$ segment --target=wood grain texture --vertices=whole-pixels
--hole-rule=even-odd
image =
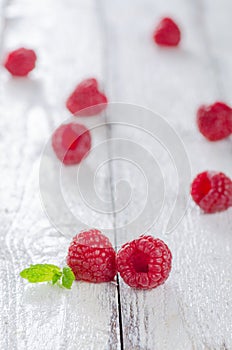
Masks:
[[[213,144],[206,142],[197,131],[195,125],[195,112],[198,105],[220,99],[231,103],[232,66],[231,57],[232,50],[230,25],[232,4],[229,0],[214,2],[207,0],[188,1],[176,0],[113,1],[75,0],[60,1],[50,0],[14,0],[0,2],[0,46],[2,59],[8,50],[22,45],[34,48],[38,53],[38,66],[29,79],[11,79],[4,69],[0,67],[0,146],[1,190],[0,213],[1,224],[0,273],[0,348],[4,350],[13,349],[61,349],[100,350],[104,349],[147,350],[232,350],[232,282],[231,278],[232,260],[232,210],[211,216],[203,215],[192,202],[180,225],[169,235],[164,233],[177,192],[178,177],[165,149],[142,131],[130,126],[118,125],[105,126],[105,119],[109,122],[121,121],[123,114],[117,115],[113,106],[104,117],[81,121],[91,128],[93,137],[93,152],[83,165],[82,174],[86,179],[82,183],[86,197],[93,206],[85,205],[72,186],[67,186],[70,180],[74,183],[75,173],[70,171],[63,173],[62,184],[65,198],[71,211],[80,213],[82,225],[103,227],[117,248],[125,241],[135,238],[153,218],[158,217],[148,232],[168,242],[173,254],[173,270],[166,284],[150,292],[132,290],[120,280],[118,288],[115,284],[94,285],[85,283],[76,283],[70,292],[46,285],[26,285],[19,277],[19,271],[30,263],[47,262],[63,265],[70,237],[83,227],[62,217],[58,230],[52,226],[41,206],[38,178],[41,154],[54,128],[70,117],[64,106],[66,98],[78,81],[93,75],[101,81],[110,100],[143,106],[162,115],[178,133],[183,141],[192,167],[192,176],[206,168],[223,171],[232,176],[231,139]],[[180,23],[183,30],[183,41],[179,50],[161,50],[152,43],[151,34],[158,19],[167,14],[172,16]],[[47,194],[54,199],[54,208],[60,208],[55,186],[48,182]],[[157,216],[163,197],[163,183],[168,194],[165,198],[162,213]],[[96,172],[97,193],[89,182]],[[135,112],[135,123],[141,121]],[[141,220],[133,220],[142,212]],[[106,166],[97,167],[110,159]],[[98,213],[99,206],[106,214]],[[125,204],[131,195],[129,206]],[[156,156],[154,164],[151,155]],[[144,127],[150,129],[149,122]]]
[[[109,67],[108,88],[113,99],[124,101],[146,106],[162,114],[178,132],[184,143],[190,159],[193,175],[206,169],[221,170],[232,175],[231,158],[231,140],[209,145],[198,133],[195,126],[195,110],[200,103],[210,103],[216,99],[231,100],[229,89],[231,77],[232,65],[228,63],[232,47],[229,43],[230,32],[228,32],[230,15],[228,11],[232,4],[225,0],[220,6],[206,1],[193,2],[173,1],[160,2],[156,1],[134,2],[132,8],[129,2],[120,5],[109,0],[102,8],[109,39],[108,62]],[[173,182],[165,181],[170,198],[165,205],[166,209],[158,222],[150,232],[166,241],[170,246],[174,256],[172,274],[166,284],[149,293],[132,291],[121,280],[120,285],[120,294],[122,311],[124,349],[232,349],[231,328],[231,249],[232,245],[231,228],[231,211],[211,216],[204,215],[192,204],[182,222],[171,235],[162,234],[162,228],[171,209],[172,205]],[[183,42],[180,50],[161,50],[153,45],[150,34],[157,19],[168,12],[183,26]],[[135,215],[144,198],[145,192],[141,180],[141,176],[129,162],[113,165],[113,183],[124,178],[137,196],[129,216]],[[119,227],[128,223],[128,212],[116,214],[117,234],[122,241],[135,238],[134,231]],[[135,131],[128,127],[123,136],[140,144]],[[166,158],[160,154],[159,162],[167,170]],[[156,214],[152,207],[145,213],[148,217]],[[120,133],[113,128],[113,137],[117,137]],[[120,151],[113,148],[112,157]],[[135,148],[131,147],[131,154],[135,155]],[[141,224],[141,228],[145,224],[145,214]],[[124,149],[124,154],[129,155],[129,151]],[[116,203],[121,193],[114,198]],[[226,64],[222,64],[221,57]],[[154,145],[153,152],[157,151]]]
[[[29,79],[11,79],[5,71],[1,68],[1,166],[2,170],[1,175],[1,299],[1,349],[116,349],[120,348],[117,297],[117,287],[113,284],[92,285],[83,283],[76,284],[70,293],[48,285],[34,286],[26,285],[19,277],[20,270],[31,263],[50,262],[60,265],[65,264],[65,257],[71,237],[84,227],[75,227],[74,231],[70,222],[63,222],[70,236],[65,236],[52,227],[41,206],[38,176],[41,153],[54,128],[70,116],[65,107],[65,99],[79,80],[86,76],[102,76],[101,70],[102,52],[95,11],[95,3],[91,1],[79,2],[70,1],[64,6],[62,1],[45,1],[33,3],[29,1],[13,1],[6,5],[5,29],[2,36],[3,40],[2,57],[10,49],[23,45],[34,48],[38,53],[38,66]],[[98,185],[100,192],[106,193],[109,175],[106,167],[101,173]],[[111,225],[112,219],[109,214],[103,217],[93,218],[95,226]],[[59,206],[56,194],[52,200]],[[92,139],[97,142],[99,135]],[[54,187],[49,189],[54,195]]]

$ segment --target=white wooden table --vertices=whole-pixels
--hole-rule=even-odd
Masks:
[[[165,240],[173,252],[173,268],[169,280],[162,286],[149,292],[132,290],[120,280],[118,287],[115,283],[101,284],[76,283],[70,292],[47,285],[29,285],[20,279],[19,272],[31,263],[48,262],[63,265],[71,237],[83,227],[74,227],[68,221],[63,222],[65,235],[52,225],[41,206],[39,186],[39,170],[41,153],[53,130],[70,116],[64,105],[66,97],[81,79],[93,76],[99,79],[110,101],[124,102],[143,106],[162,115],[177,132],[185,145],[192,168],[192,176],[207,169],[220,170],[232,176],[232,154],[231,139],[211,144],[202,138],[195,127],[195,112],[199,104],[213,102],[220,99],[232,104],[232,3],[228,0],[215,1],[205,0],[190,1],[174,0],[115,1],[111,0],[1,0],[0,22],[1,58],[8,50],[22,46],[34,48],[38,55],[38,65],[28,80],[12,80],[4,69],[0,68],[0,145],[1,189],[0,212],[1,227],[0,262],[0,350],[37,349],[101,350],[106,349],[145,350],[232,349],[232,211],[204,216],[192,202],[182,221],[172,233],[167,235],[164,228],[170,214],[175,194],[169,172],[169,163],[163,154],[158,152],[168,194],[161,217],[148,232]],[[134,194],[131,206],[117,214],[102,214],[90,209],[78,197],[76,202],[84,222],[106,230],[115,246],[135,237],[154,213],[151,205],[131,231],[127,226],[128,218],[135,216],[144,200],[144,189],[141,183],[141,174],[127,159],[109,162],[110,166],[102,167],[97,176],[97,190],[112,210],[128,191],[129,183]],[[183,33],[181,48],[177,50],[161,50],[152,43],[151,36],[155,24],[162,15],[171,15],[180,23]],[[135,145],[149,145],[149,138],[130,129],[106,126],[106,130],[95,132],[92,144],[99,150],[99,143],[112,137],[135,138]],[[93,173],[105,158],[100,156],[105,152],[111,159],[127,149],[123,141],[120,145],[106,142],[96,156],[90,155],[82,169]],[[152,195],[160,197],[156,181],[150,189]],[[72,170],[67,170],[63,183],[73,175]],[[89,126],[101,119],[83,120]],[[147,168],[149,177],[153,170],[148,160]],[[56,208],[56,188],[51,195]],[[67,188],[67,200],[74,200]],[[110,113],[105,116],[110,122],[112,117]],[[89,189],[88,176],[85,185]]]

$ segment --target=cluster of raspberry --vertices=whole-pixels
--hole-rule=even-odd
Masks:
[[[75,236],[70,246],[67,261],[77,280],[81,280],[99,283],[113,280],[117,271],[128,285],[135,288],[144,289],[155,288],[166,280],[170,273],[172,256],[170,250],[164,242],[149,236],[142,236],[122,246],[117,255],[109,241],[99,230],[94,229],[87,231],[83,231]],[[213,213],[225,210],[232,206],[232,180],[221,172],[211,171],[203,171],[193,180],[190,192],[195,203],[206,213]],[[76,123],[61,124],[52,135],[52,146],[58,159],[66,165],[79,164],[88,154],[91,149],[91,133],[84,125]],[[198,109],[196,118],[198,128],[202,135],[211,142],[221,140],[230,136],[232,132],[232,108],[222,102],[217,102],[208,106],[204,105]],[[66,102],[67,109],[74,115],[88,117],[100,114],[107,106],[107,96],[100,90],[96,79],[90,78],[79,83]],[[5,68],[14,76],[27,76],[35,67],[37,57],[34,51],[24,48],[20,48],[8,54],[4,64]],[[153,41],[160,46],[177,47],[181,40],[181,32],[179,26],[170,18],[165,17],[159,22],[153,34]]]

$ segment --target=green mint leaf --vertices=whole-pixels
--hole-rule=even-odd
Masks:
[[[71,268],[68,267],[64,267],[62,271],[63,272],[62,277],[62,286],[68,289],[71,289],[72,284],[75,279],[74,273],[72,272]]]
[[[53,278],[57,281],[61,276],[56,280],[57,277],[53,277],[60,274],[60,268],[54,265],[50,264],[35,264],[37,265],[32,265],[28,268],[24,269],[20,274],[21,277],[27,279],[30,283],[45,282],[53,281]]]
[[[52,283],[53,285],[57,283],[60,279],[62,275],[62,272],[56,272],[53,277],[52,279]]]

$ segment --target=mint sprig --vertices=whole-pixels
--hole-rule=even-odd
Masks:
[[[75,279],[75,277],[72,271],[69,267],[64,267],[62,271],[62,286],[68,289],[71,289],[72,284]]]
[[[20,272],[20,276],[23,278],[28,280],[28,282],[33,283],[48,282],[52,282],[52,284],[58,284],[64,287],[64,288],[71,289],[72,284],[75,279],[75,277],[70,267],[65,267],[61,270],[58,266],[50,264],[35,264],[37,265],[32,265],[28,268],[27,268]]]

